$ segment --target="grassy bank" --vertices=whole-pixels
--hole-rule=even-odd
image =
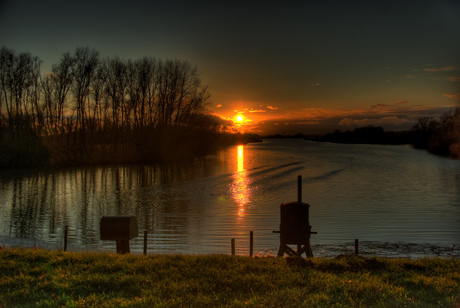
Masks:
[[[5,249],[0,249],[0,307],[50,306],[89,307],[111,307],[230,306],[281,307],[306,306],[342,307],[455,307],[460,301],[460,261],[444,259],[367,259],[353,256],[331,259],[294,260],[283,258],[263,258],[255,259],[222,255],[196,256],[160,256],[120,255],[104,253],[88,253],[56,252],[33,249]]]

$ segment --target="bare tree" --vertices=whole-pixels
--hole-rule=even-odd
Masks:
[[[77,48],[73,57],[74,64],[71,69],[73,78],[72,88],[72,92],[76,102],[76,126],[75,130],[81,134],[81,141],[83,144],[85,131],[87,128],[87,123],[91,128],[91,122],[90,91],[90,85],[94,78],[99,62],[99,54],[96,50],[87,48]]]
[[[37,82],[40,72],[40,59],[28,53],[21,53],[17,56],[14,51],[3,47],[0,51],[0,83],[1,85],[0,114],[3,118],[3,109],[6,109],[7,116],[11,127],[26,125],[30,125],[30,122],[33,118],[34,109],[37,105],[37,98],[38,93]]]
[[[36,126],[40,126],[43,122],[43,115],[41,106],[40,102],[41,98],[40,83],[40,76],[41,78],[40,70],[41,60],[37,57],[33,57],[30,73],[30,85],[27,92],[27,97],[26,99],[31,109],[30,115],[32,119],[32,123]]]
[[[141,108],[140,103],[140,96],[141,96],[140,92],[138,70],[138,66],[133,61],[128,61],[126,67],[126,90],[128,98],[126,109],[127,110],[126,115],[127,119],[133,123],[134,127],[140,127],[141,116],[139,112],[140,108]]]
[[[137,70],[138,74],[138,83],[140,95],[140,121],[142,126],[154,125],[156,121],[155,110],[155,98],[158,86],[157,81],[155,78],[158,68],[158,64],[156,60],[152,58],[145,57],[140,60],[136,61]]]
[[[92,95],[94,104],[93,105],[93,114],[97,123],[99,127],[108,120],[107,113],[107,104],[104,104],[104,101],[106,93],[105,90],[107,71],[105,64],[105,62],[100,62],[95,73],[95,75],[91,82]]]
[[[6,48],[5,46],[0,49],[0,83],[1,87],[0,100],[0,122],[3,118],[4,109],[9,119],[11,119],[11,112],[10,108],[11,102],[13,98],[12,87],[14,58],[15,56],[14,51]]]
[[[59,64],[52,66],[52,73],[44,79],[49,78],[48,82],[45,79],[44,91],[47,87],[48,94],[44,94],[49,96],[49,101],[45,104],[48,112],[48,120],[51,125],[55,127],[64,125],[64,113],[67,96],[72,84],[73,80],[72,72],[75,61],[73,57],[67,52],[63,54],[63,55]]]
[[[112,117],[112,124],[116,127],[124,127],[125,123],[125,110],[126,106],[124,106],[125,99],[126,83],[126,65],[123,61],[117,58],[107,60],[107,78],[106,89],[108,97],[111,101]],[[121,120],[121,123],[118,122]]]
[[[201,112],[203,112],[209,99],[209,95],[206,87],[202,87],[196,68],[192,68],[188,62],[175,60],[167,60],[164,62],[160,62],[158,80],[159,84],[158,97],[158,109],[160,125],[165,126],[176,126],[187,125],[193,116]]]

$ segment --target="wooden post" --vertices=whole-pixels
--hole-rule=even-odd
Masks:
[[[130,253],[130,247],[129,240],[116,240],[116,247],[117,253],[121,254]]]
[[[64,251],[67,251],[68,235],[68,227],[66,224],[64,234]]]
[[[231,251],[233,257],[235,254],[235,240],[233,237],[231,240]]]
[[[359,253],[359,240],[357,239],[355,239],[355,255],[358,255]]]
[[[144,247],[143,251],[144,255],[147,255],[147,231],[144,231]]]
[[[302,201],[302,177],[300,174],[298,177],[298,203],[301,203]]]
[[[253,257],[253,231],[250,231],[250,240],[249,255],[251,257]]]

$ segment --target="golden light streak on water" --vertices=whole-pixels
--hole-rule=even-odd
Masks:
[[[234,199],[238,206],[238,210],[237,215],[238,219],[244,218],[245,214],[245,205],[249,202],[250,192],[248,185],[249,184],[249,180],[247,176],[247,172],[244,168],[244,145],[237,146],[237,169],[233,176],[233,181],[230,187],[231,196]]]

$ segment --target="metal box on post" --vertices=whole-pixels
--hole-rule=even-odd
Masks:
[[[311,249],[310,240],[311,234],[316,234],[316,232],[312,232],[309,220],[309,211],[310,205],[301,201],[302,193],[302,188],[301,186],[302,180],[301,176],[298,176],[298,198],[297,202],[293,201],[284,203],[280,205],[280,230],[272,232],[280,234],[280,245],[278,255],[280,257],[286,253],[290,256],[301,256],[304,252],[307,257],[314,257]],[[288,246],[290,245],[297,245],[297,251]]]
[[[282,242],[286,244],[294,244],[305,243],[309,237],[309,233],[311,228],[309,225],[309,209],[310,205],[306,203],[300,202],[287,202],[280,205],[280,237]]]
[[[129,240],[133,238],[138,236],[138,227],[137,220],[135,216],[102,216],[100,224],[100,236],[101,240],[115,240],[117,248],[117,253],[130,253]]]

